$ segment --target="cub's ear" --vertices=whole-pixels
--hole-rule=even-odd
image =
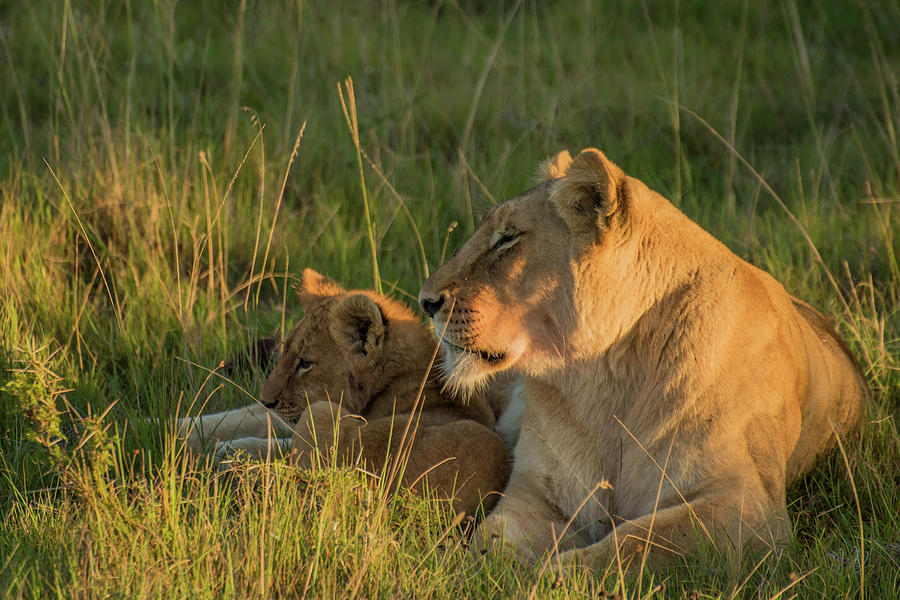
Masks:
[[[312,269],[308,268],[303,270],[301,284],[296,290],[299,301],[305,310],[323,299],[345,293],[346,291],[340,284],[328,277],[319,273]]]
[[[376,302],[366,295],[357,293],[347,296],[333,307],[330,314],[329,328],[336,341],[344,350],[361,357],[370,358],[382,349],[385,337],[386,325],[381,309]]]
[[[573,234],[594,234],[605,231],[608,227],[610,218],[620,207],[619,189],[625,180],[625,173],[601,152],[591,147],[580,152],[572,161],[564,176],[556,182],[551,193],[551,199],[560,215],[566,222]]]
[[[538,171],[538,178],[539,182],[562,178],[566,173],[572,162],[572,158],[567,150],[563,150],[551,158],[549,158],[540,164]]]

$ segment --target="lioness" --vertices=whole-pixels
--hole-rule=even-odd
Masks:
[[[221,458],[238,448],[261,456],[272,450],[273,439],[281,447],[291,443],[301,466],[311,467],[319,454],[327,459],[333,455],[342,463],[359,461],[366,469],[380,470],[388,459],[397,457],[402,442],[409,449],[402,484],[419,487],[426,476],[436,495],[453,499],[453,509],[474,515],[482,503],[486,510],[492,507],[509,474],[509,459],[505,443],[493,429],[495,418],[487,397],[482,395],[467,399],[442,391],[442,383],[428,371],[436,344],[432,334],[405,305],[368,290],[347,291],[331,279],[306,268],[297,295],[306,312],[287,337],[283,354],[261,389],[260,403],[236,410],[182,421],[179,428],[188,432],[188,444],[198,447],[204,434],[223,440],[216,453]],[[422,403],[413,411],[418,397]]]
[[[789,295],[773,277],[742,260],[642,182],[628,176],[597,149],[586,149],[573,159],[565,151],[542,165],[543,183],[495,207],[458,253],[424,283],[419,305],[432,319],[446,349],[445,359],[451,385],[463,390],[477,388],[494,374],[511,368],[525,375],[526,406],[512,474],[503,498],[477,534],[483,549],[502,537],[532,560],[559,547],[562,565],[576,560],[599,569],[647,548],[649,564],[662,565],[696,549],[701,537],[727,550],[783,543],[791,534],[784,489],[834,443],[833,429],[845,433],[858,423],[868,390],[850,352],[818,311]]]

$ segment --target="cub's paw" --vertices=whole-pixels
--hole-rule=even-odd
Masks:
[[[232,468],[243,462],[248,462],[251,458],[247,450],[237,444],[232,443],[232,441],[217,441],[213,459],[215,465],[221,472]]]
[[[241,438],[236,440],[218,441],[215,448],[214,460],[218,466],[222,468],[241,461],[264,461],[282,458],[290,452],[291,439],[283,438]]]

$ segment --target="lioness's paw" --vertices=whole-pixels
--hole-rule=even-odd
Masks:
[[[536,556],[527,540],[508,536],[508,524],[504,518],[492,515],[488,517],[476,531],[473,536],[470,552],[473,556],[480,558],[492,553],[500,552],[509,553],[519,562],[524,565],[534,564]]]
[[[481,557],[497,549],[503,545],[503,535],[505,528],[505,524],[502,518],[495,516],[489,516],[475,531],[471,540],[470,553],[477,558]]]
[[[487,536],[483,537],[476,531],[469,549],[472,556],[476,558],[480,558],[485,556],[500,549],[505,545],[499,533],[493,533]]]
[[[551,558],[551,563],[555,572],[558,577],[562,577],[573,565],[583,565],[584,563],[583,551],[579,549],[573,549],[561,553],[556,557]]]

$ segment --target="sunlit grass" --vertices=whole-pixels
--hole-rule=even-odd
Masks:
[[[889,597],[900,584],[900,450],[896,422],[900,400],[900,97],[897,93],[900,17],[897,7],[779,2],[725,4],[481,3],[162,2],[11,2],[0,25],[0,446],[0,586],[11,597],[562,597],[745,597]],[[771,272],[793,293],[825,311],[851,346],[875,393],[862,434],[843,440],[847,460],[835,452],[788,493],[797,538],[781,555],[732,564],[710,552],[677,569],[633,579],[616,573],[573,573],[561,585],[503,554],[472,561],[462,531],[436,504],[403,495],[389,503],[365,474],[341,469],[302,474],[285,465],[248,465],[224,475],[189,457],[153,419],[244,404],[246,396],[207,372],[259,335],[279,335],[299,314],[290,288],[305,265],[362,288],[376,281],[398,297],[414,298],[425,275],[468,236],[490,204],[527,188],[540,161],[560,149],[598,146],[627,171],[664,194],[741,256]],[[352,76],[355,110],[346,119],[335,84]],[[258,391],[263,373],[239,374],[244,388]]]

